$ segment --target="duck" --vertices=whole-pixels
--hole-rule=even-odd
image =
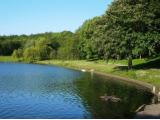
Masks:
[[[86,70],[84,69],[81,70],[82,72],[86,72]]]
[[[120,102],[121,100],[121,99],[114,96],[107,96],[107,94],[103,95],[105,96],[100,96],[100,98],[104,101],[109,102],[107,101],[116,102]]]

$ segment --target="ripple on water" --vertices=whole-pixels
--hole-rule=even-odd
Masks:
[[[54,67],[41,65],[25,64],[6,64],[0,63],[0,80],[0,118],[62,118],[69,118],[67,119],[76,118],[110,118],[117,114],[126,118],[126,111],[130,111],[143,103],[147,103],[150,101],[146,101],[149,96],[146,92],[144,95],[144,91],[139,91],[136,89],[122,84],[110,82],[106,79],[104,83],[104,78],[100,77],[94,76],[94,81],[91,77],[89,73],[84,73],[77,71],[63,68],[59,67]],[[105,93],[117,95],[122,98],[126,98],[122,104],[109,104],[104,102],[99,99],[100,96],[105,94]],[[133,97],[127,97],[132,96]]]

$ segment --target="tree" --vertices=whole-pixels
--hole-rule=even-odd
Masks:
[[[7,37],[1,37],[0,40],[0,55],[6,55],[4,56],[11,55],[12,54],[14,50],[21,48],[22,45],[20,41],[16,40],[12,40]]]
[[[34,62],[35,61],[40,60],[39,55],[39,54],[38,50],[34,47],[29,47],[31,48],[26,48],[24,51],[23,55],[25,60],[30,62]]]
[[[92,59],[90,60],[101,59],[103,55],[104,56],[103,38],[101,37],[103,33],[102,30],[103,32],[103,27],[101,27],[105,24],[104,21],[103,17],[95,17],[95,18],[85,21],[83,25],[76,31],[77,36],[78,35],[80,40],[79,49],[81,53],[81,58],[83,59],[87,59],[89,60]]]
[[[104,37],[105,37],[106,44],[105,48],[107,53],[113,57],[115,57],[115,58],[120,56],[126,58],[127,56],[128,60],[128,68],[131,69],[132,67],[132,58],[137,55],[147,54],[150,56],[154,55],[156,50],[155,48],[157,43],[159,44],[160,40],[159,36],[158,38],[160,32],[159,27],[160,18],[159,17],[160,13],[159,8],[160,10],[160,4],[159,0],[149,0],[151,1],[145,0],[115,0],[106,12],[105,17],[106,21]]]
[[[53,42],[46,44],[53,49],[52,50],[52,51],[50,55],[51,58],[57,58],[58,54],[58,50],[60,46],[60,43],[56,41],[51,41]]]
[[[19,50],[14,50],[13,54],[11,55],[15,58],[22,58],[23,56],[23,50],[21,49],[17,49]]]

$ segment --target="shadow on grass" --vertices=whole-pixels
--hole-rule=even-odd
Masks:
[[[153,59],[145,63],[136,65],[132,68],[136,69],[150,69],[151,68],[156,69],[160,69],[160,56],[159,58]]]
[[[153,59],[152,59],[145,63],[140,64],[132,66],[134,67],[132,68],[136,70],[141,69],[160,69],[160,57],[157,58]],[[126,66],[120,66],[113,68],[116,70],[120,70],[124,71],[128,70],[128,67]]]

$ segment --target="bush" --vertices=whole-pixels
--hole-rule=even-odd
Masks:
[[[39,54],[37,49],[35,47],[31,47],[26,49],[25,50],[23,54],[25,60],[31,62],[35,61],[40,60],[39,55],[37,54]]]
[[[49,47],[45,45],[46,46],[41,46],[37,47],[38,52],[37,56],[38,54],[39,60],[45,60],[50,58],[50,54],[52,49]]]
[[[13,54],[11,55],[15,58],[22,58],[23,56],[23,50],[21,49],[17,49],[19,50],[14,50]]]
[[[46,46],[40,46],[38,47],[32,47],[25,49],[24,53],[23,54],[25,60],[32,62],[41,60],[45,60],[50,58],[51,48],[50,48]]]

